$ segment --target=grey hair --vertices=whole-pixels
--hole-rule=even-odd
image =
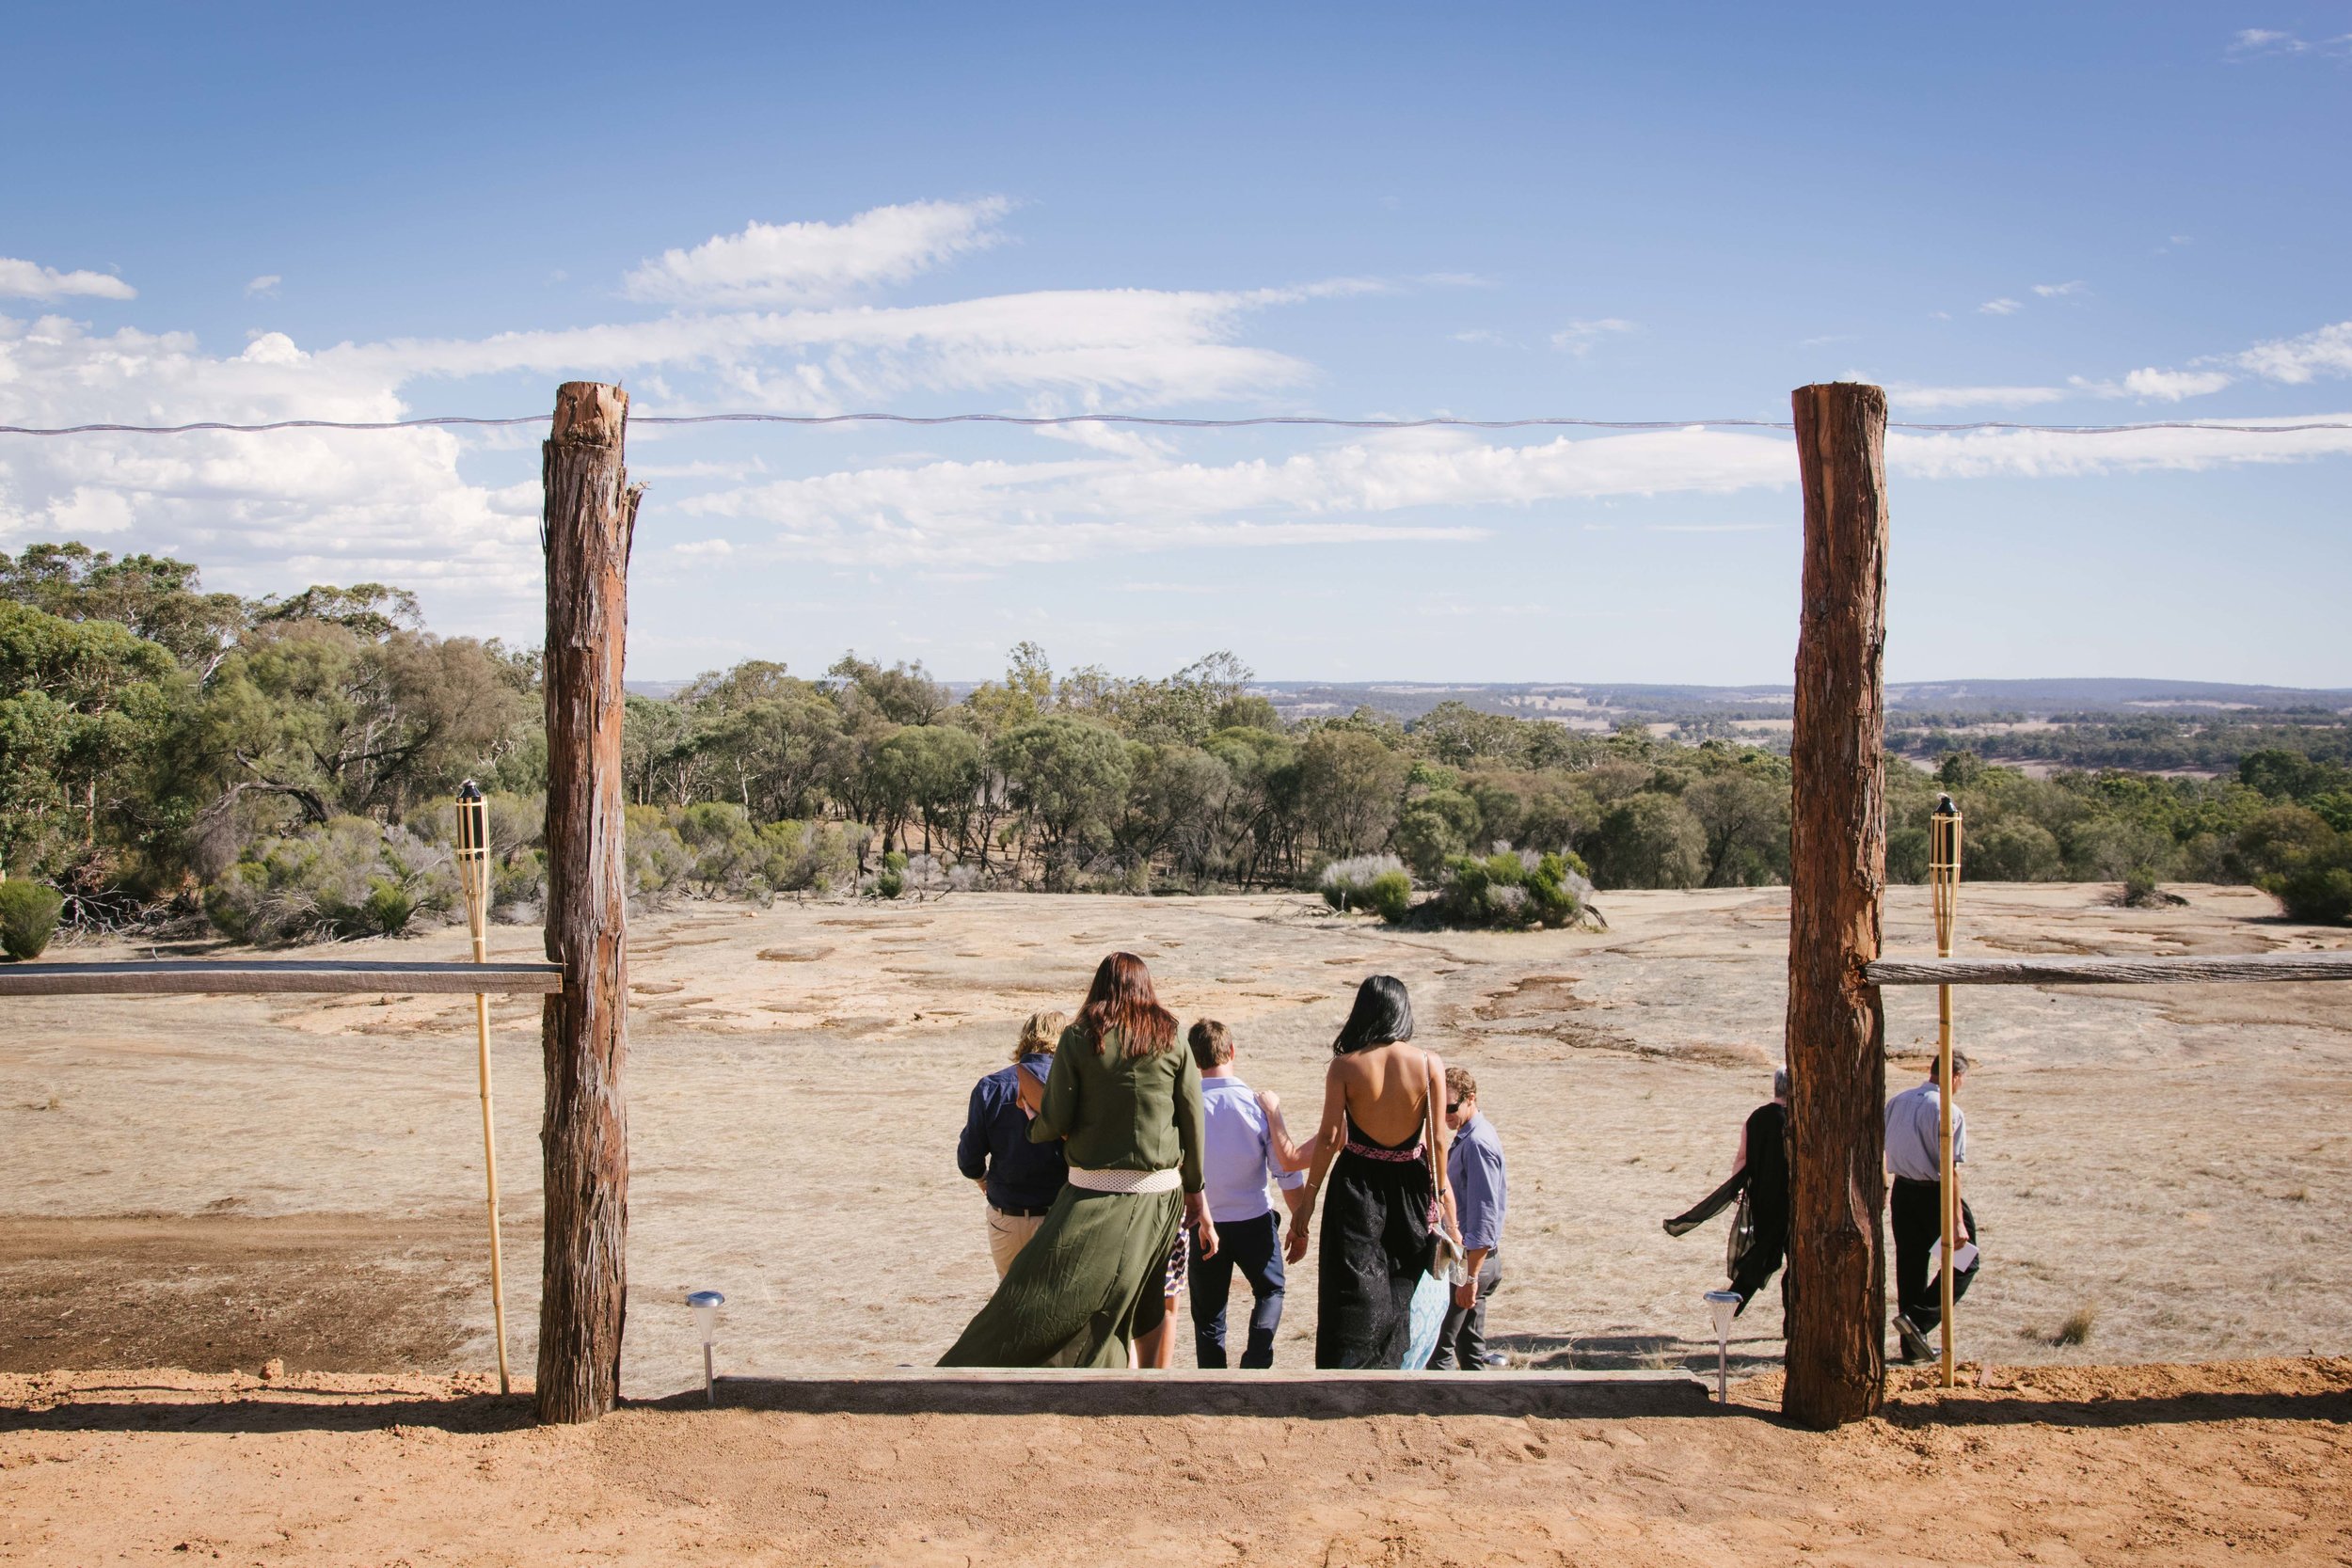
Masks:
[[[1791,1077],[1788,1068],[1782,1067],[1774,1070],[1772,1085],[1772,1095],[1775,1100],[1787,1100],[1791,1092]]]
[[[1968,1056],[1956,1049],[1952,1053],[1952,1066],[1955,1078],[1965,1075],[1971,1069],[1973,1064]],[[1928,1069],[1930,1080],[1941,1082],[1941,1063],[1937,1060],[1931,1060]]]

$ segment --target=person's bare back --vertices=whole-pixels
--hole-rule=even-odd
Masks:
[[[1369,1138],[1393,1147],[1408,1144],[1422,1127],[1432,1083],[1442,1083],[1443,1065],[1434,1053],[1410,1043],[1393,1042],[1335,1058],[1328,1069],[1326,1128],[1338,1120],[1332,1110],[1341,1108]],[[1338,1108],[1328,1102],[1336,1096]]]

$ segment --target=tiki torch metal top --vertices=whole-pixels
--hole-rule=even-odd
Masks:
[[[457,796],[457,844],[461,855],[479,856],[486,852],[487,843],[486,800],[475,781],[469,779],[461,784]]]

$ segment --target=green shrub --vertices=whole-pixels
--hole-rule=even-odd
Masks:
[[[215,926],[230,938],[262,945],[405,934],[420,913],[446,913],[457,907],[461,896],[449,852],[398,827],[388,827],[361,817],[342,817],[253,846],[206,895],[205,911]]]
[[[886,866],[873,878],[872,890],[876,895],[887,899],[896,899],[901,896],[905,890],[905,879],[903,871]]]
[[[2311,924],[2343,924],[2352,920],[2352,870],[2342,866],[2311,866],[2288,876],[2265,879],[2265,887],[2280,897],[2289,918]]]
[[[1388,924],[1398,924],[1404,920],[1411,908],[1412,896],[1412,880],[1401,870],[1391,870],[1375,877],[1367,886],[1365,899]]]
[[[1368,911],[1381,909],[1373,888],[1382,877],[1406,877],[1404,865],[1396,857],[1388,855],[1367,855],[1334,861],[1323,869],[1316,886],[1329,908],[1344,911]],[[1406,878],[1406,895],[1409,901],[1410,879]]]
[[[1584,911],[1584,899],[1591,887],[1574,856],[1502,851],[1488,857],[1458,857],[1447,867],[1437,902],[1438,912],[1448,925],[1467,927],[1556,928],[1577,922]]]
[[[12,959],[32,960],[44,952],[56,927],[62,905],[61,895],[44,883],[23,879],[0,881],[0,950]]]

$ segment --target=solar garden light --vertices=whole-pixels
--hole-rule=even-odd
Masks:
[[[714,1346],[717,1309],[724,1303],[725,1298],[720,1291],[705,1290],[689,1293],[685,1302],[694,1311],[703,1349],[707,1402],[715,1405]]]
[[[489,886],[487,802],[479,785],[469,778],[461,784],[456,800],[456,865],[467,908],[473,961],[486,962],[486,920]],[[487,995],[475,993],[478,1075],[485,1148],[494,1318],[501,1392],[511,1392],[504,1319],[497,1169],[495,1151]]]
[[[1951,987],[1938,986],[1938,1050],[1939,1162],[1941,1255],[1947,1261],[1940,1272],[1940,1384],[1947,1388],[1955,1386],[1953,1271],[1948,1262],[1955,1255],[1958,1214],[1955,1198],[1953,1076],[1954,1022]],[[1958,889],[1960,884],[1963,816],[1949,794],[1941,794],[1931,820],[1931,879],[1934,927],[1938,958],[1952,958]]]
[[[1710,1307],[1718,1341],[1718,1402],[1728,1404],[1727,1385],[1727,1344],[1729,1329],[1742,1298],[1736,1292],[1729,1291],[1712,1291],[1706,1293],[1704,1299]]]

